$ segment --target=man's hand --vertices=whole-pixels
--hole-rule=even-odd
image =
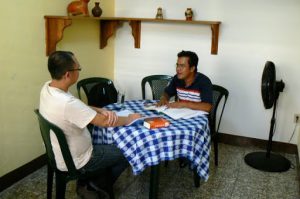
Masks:
[[[168,105],[169,104],[169,100],[165,95],[165,93],[160,99],[160,101],[155,105],[157,106],[161,106]]]
[[[118,117],[115,112],[110,111],[102,109],[101,112],[101,114],[105,116],[106,118],[106,122],[107,126],[114,126],[116,123],[118,119]]]
[[[141,115],[137,113],[133,113],[135,114],[129,114],[127,118],[127,124],[129,124],[136,119],[141,118]]]
[[[170,108],[187,108],[195,110],[199,110],[204,111],[209,113],[211,109],[212,105],[210,103],[200,102],[184,102],[180,101],[178,102],[174,102],[167,104],[167,107]]]

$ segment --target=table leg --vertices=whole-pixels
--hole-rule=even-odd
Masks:
[[[155,166],[151,166],[150,183],[150,188],[149,199],[157,199],[158,192],[159,180],[159,165],[153,165]]]
[[[194,184],[196,188],[200,187],[200,178],[197,172],[196,168],[195,167],[193,171],[194,173]]]

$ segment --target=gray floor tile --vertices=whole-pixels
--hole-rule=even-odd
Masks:
[[[257,170],[244,163],[244,156],[248,153],[261,150],[254,147],[246,148],[222,144],[219,144],[219,167],[214,166],[214,159],[213,146],[210,159],[210,177],[207,182],[201,181],[201,185],[198,189],[194,187],[193,176],[193,172],[187,168],[180,169],[177,161],[170,161],[167,168],[162,163],[160,167],[159,199],[278,199],[300,199],[299,180],[299,176],[296,155],[292,154],[281,154],[291,161],[293,168],[281,173],[270,173]],[[0,199],[21,199],[25,198],[42,199],[46,198],[46,167],[44,167],[0,193]],[[129,167],[120,177],[114,186],[116,199],[149,199],[150,168],[146,169],[141,175],[134,176]],[[75,192],[76,186],[75,180],[67,184],[66,199],[79,199]]]

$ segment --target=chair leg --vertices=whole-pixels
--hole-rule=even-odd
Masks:
[[[115,197],[114,198],[113,186],[112,185],[107,188],[107,192],[109,196],[110,199],[114,199]]]
[[[116,198],[114,196],[113,186],[112,177],[111,169],[108,173],[108,175],[106,175],[106,179],[107,183],[106,184],[105,191],[109,194],[109,198],[112,199]]]
[[[67,183],[65,177],[60,174],[56,172],[56,199],[65,199],[66,183]]]
[[[167,167],[168,167],[168,165],[169,161],[167,159],[164,163],[164,166]]]
[[[194,179],[194,184],[196,188],[200,187],[200,178],[197,172],[196,168],[192,171],[194,171],[194,177],[193,175]]]
[[[189,164],[189,160],[187,158],[181,157],[177,160],[179,160],[179,166],[180,168],[184,168]]]
[[[150,189],[149,198],[152,199],[157,199],[159,184],[159,165],[153,165],[155,166],[151,166],[150,183]]]
[[[52,191],[53,181],[53,177],[54,173],[50,165],[48,163],[47,165],[47,199],[51,199],[52,197]]]
[[[218,135],[216,132],[216,134],[213,141],[214,145],[215,160],[215,166],[218,166]]]

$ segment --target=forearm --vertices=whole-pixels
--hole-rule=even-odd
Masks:
[[[164,92],[160,99],[160,100],[164,100],[169,101],[170,98],[168,94]]]
[[[105,127],[106,127],[110,126],[109,122],[109,118],[106,116],[102,114],[97,113],[93,120],[90,123],[96,126]]]
[[[102,114],[98,114],[97,112],[97,114],[93,120],[91,122],[93,125],[103,127],[109,127],[122,126],[127,124],[128,122],[128,117],[118,117],[118,115],[115,119],[111,120],[109,117]]]
[[[116,122],[113,126],[115,127],[116,126],[123,126],[128,124],[129,122],[129,118],[127,117],[121,117],[119,116]]]
[[[91,122],[94,125],[104,127],[110,127],[123,126],[128,124],[134,120],[141,117],[141,115],[136,113],[132,114],[130,114],[126,117],[119,117],[114,113],[110,111],[107,111],[103,110],[102,114],[98,114],[98,112],[95,117]]]
[[[212,104],[204,102],[173,102],[175,103],[170,103],[168,106],[168,107],[173,108],[187,108],[195,110],[199,110],[207,112],[210,112],[212,107]]]
[[[169,98],[170,98],[168,94],[164,92],[162,96],[161,95],[160,100],[157,104],[157,106],[160,106],[168,104],[169,100]]]
[[[105,109],[92,106],[89,106],[98,113],[101,113],[104,109],[105,111]]]

